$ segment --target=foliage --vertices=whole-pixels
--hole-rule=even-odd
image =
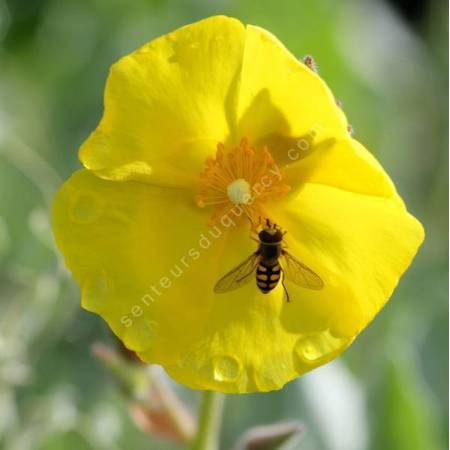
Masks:
[[[230,397],[226,403],[223,448],[231,448],[242,433],[254,425],[268,424],[286,419],[303,421],[307,430],[295,448],[311,450],[447,449],[448,346],[447,297],[448,250],[447,169],[447,115],[446,4],[437,1],[414,30],[380,1],[324,0],[301,2],[294,0],[262,1],[136,0],[132,2],[101,0],[0,0],[0,446],[8,450],[76,448],[109,449],[174,449],[178,446],[139,432],[127,413],[127,401],[106,369],[89,354],[93,341],[116,344],[100,319],[79,309],[79,293],[63,268],[53,244],[48,217],[49,202],[62,180],[79,167],[76,150],[100,118],[104,83],[110,63],[150,39],[186,23],[217,13],[225,13],[272,30],[296,55],[313,54],[323,77],[342,101],[358,138],[372,150],[393,178],[412,213],[423,222],[428,236],[415,263],[401,282],[388,306],[340,360],[305,376],[276,393]],[[178,392],[190,405],[196,405],[196,396],[176,386]]]

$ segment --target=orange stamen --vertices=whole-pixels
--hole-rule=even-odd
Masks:
[[[290,190],[290,186],[283,182],[281,169],[276,164],[267,148],[256,150],[244,137],[239,145],[229,150],[220,142],[217,146],[217,151],[214,158],[208,158],[205,163],[205,168],[200,177],[200,188],[195,200],[199,208],[210,207],[214,208],[211,218],[211,224],[215,223],[237,206],[242,208],[243,212],[249,217],[253,224],[257,223],[258,217],[264,216],[264,202],[271,198],[283,195]]]

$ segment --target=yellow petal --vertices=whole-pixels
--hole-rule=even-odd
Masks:
[[[332,186],[352,192],[376,196],[395,198],[402,203],[391,180],[379,163],[358,141],[350,138],[343,139],[333,139],[316,146],[312,145],[312,149],[305,147],[306,151],[311,151],[304,157],[305,151],[297,147],[290,152],[292,162],[285,169],[286,182],[294,189],[301,188],[306,182]]]
[[[86,168],[94,171],[103,178],[120,180],[129,179],[146,180],[165,184],[190,182],[184,178],[186,171],[195,173],[200,171],[207,156],[213,154],[217,143],[226,139],[234,107],[229,100],[230,92],[235,88],[236,78],[240,69],[245,38],[245,28],[238,20],[217,16],[184,27],[148,43],[112,66],[105,92],[105,110],[100,125],[80,149],[80,158]]]
[[[294,141],[313,132],[317,143],[331,136],[335,138],[346,136],[346,120],[325,83],[314,73],[285,49],[277,39],[264,30],[251,26],[245,27],[238,20],[220,16],[206,19],[179,29],[167,35],[150,42],[113,65],[106,86],[104,115],[98,127],[81,147],[80,158],[84,166],[103,178],[114,180],[139,180],[167,186],[190,186],[195,183],[194,175],[201,171],[206,158],[213,155],[218,141],[236,145],[244,136],[257,145],[267,145],[274,156],[287,151],[286,140]]]
[[[212,283],[212,272],[203,270],[197,259],[202,248],[197,249],[208,218],[193,202],[183,189],[161,189],[144,183],[132,182],[114,182],[102,180],[85,169],[74,174],[64,185],[56,196],[53,207],[53,227],[57,245],[64,256],[66,265],[72,272],[82,291],[82,306],[101,315],[129,348],[138,351],[148,350],[156,347],[162,351],[162,356],[156,356],[161,362],[165,359],[177,358],[199,331],[195,326],[187,327],[183,324],[198,320],[200,324],[209,310],[205,305],[208,298],[203,288],[205,283]],[[183,329],[183,339],[172,338],[171,332]],[[197,278],[204,280],[203,284],[194,282]]]
[[[277,38],[265,30],[254,26],[247,26],[245,49],[239,91],[237,116],[239,125],[236,131],[236,139],[245,136],[252,142],[261,141],[264,137],[272,142],[278,136],[283,143],[282,137],[299,138],[313,132],[319,135],[330,135],[341,138],[347,134],[347,124],[344,114],[337,106],[333,95],[321,78],[292,55]],[[271,152],[286,151],[289,148],[270,148]]]
[[[401,276],[410,264],[424,238],[424,232],[420,223],[406,211],[403,205],[396,199],[363,195],[324,185],[306,184],[289,203],[280,207],[272,204],[273,215],[288,232],[286,238],[290,252],[318,274],[324,280],[325,288],[320,291],[307,291],[287,282],[293,297],[290,313],[282,318],[283,325],[292,332],[297,333],[310,326],[312,334],[325,331],[335,338],[353,338],[373,319],[390,297]],[[300,371],[309,370],[310,366],[304,363]],[[308,345],[298,351],[310,351]]]

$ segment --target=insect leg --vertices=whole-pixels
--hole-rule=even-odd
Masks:
[[[245,215],[249,221],[250,223],[251,229],[254,229],[255,226],[249,213],[245,205],[243,207],[243,211]]]
[[[285,275],[283,270],[282,273],[282,285],[286,296],[286,300],[288,304],[290,302],[290,298],[289,293],[285,285]]]

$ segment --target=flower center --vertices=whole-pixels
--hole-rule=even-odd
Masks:
[[[227,188],[227,193],[229,200],[235,204],[246,204],[250,201],[252,196],[251,193],[251,187],[248,181],[242,178],[239,178],[230,183]]]
[[[239,145],[227,150],[222,143],[218,144],[215,157],[206,159],[205,168],[200,177],[200,184],[199,191],[195,199],[199,207],[214,207],[211,219],[211,224],[216,222],[232,211],[239,216],[245,213],[255,225],[259,218],[268,217],[264,207],[268,199],[285,194],[290,188],[283,180],[282,171],[276,164],[267,148],[258,150],[251,146],[246,139],[242,139]]]

